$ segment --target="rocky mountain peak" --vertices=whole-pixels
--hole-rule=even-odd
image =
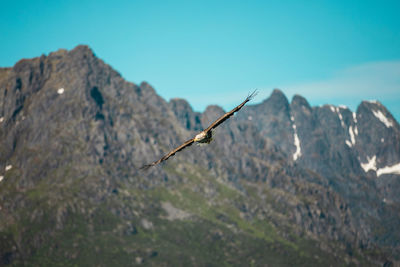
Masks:
[[[205,128],[207,127],[218,118],[224,114],[225,114],[225,112],[220,106],[216,105],[210,105],[208,106],[207,106],[201,117],[201,120],[203,128]]]
[[[299,95],[294,95],[292,99],[292,101],[290,105],[291,113],[291,119],[295,119],[298,124],[300,120],[304,120],[300,123],[307,123],[304,119],[311,116],[313,111],[307,100],[303,97]],[[310,122],[309,118],[308,120],[307,118],[308,122]]]
[[[189,102],[184,99],[180,98],[174,98],[170,99],[169,103],[173,109],[178,110],[183,110],[189,112],[193,112],[193,110]]]
[[[284,95],[283,91],[278,88],[274,88],[272,92],[270,97],[274,98],[275,96],[277,99],[282,98],[286,98],[285,93]]]
[[[180,123],[184,127],[188,130],[198,131],[202,130],[201,119],[201,114],[197,112],[194,112],[191,106],[185,99],[178,98],[174,98],[169,101],[169,105],[172,110]]]
[[[358,106],[357,110],[357,114],[361,117],[372,118],[370,119],[378,120],[382,123],[388,128],[392,127],[397,128],[398,124],[396,120],[391,113],[387,110],[385,106],[383,105],[378,101],[362,101],[362,103]]]
[[[292,99],[291,106],[292,108],[303,107],[303,106],[309,110],[311,110],[311,107],[308,102],[303,96],[297,94],[295,95],[294,95]]]
[[[268,98],[261,103],[264,107],[266,105],[273,109],[274,111],[287,110],[289,106],[289,103],[287,98],[282,91],[278,89],[274,89],[269,98]]]
[[[87,45],[79,45],[77,46],[69,52],[69,54],[74,56],[75,55],[79,55],[85,57],[96,57],[94,51]],[[62,53],[62,54],[66,51],[62,49],[56,52],[57,53]]]
[[[145,81],[142,81],[139,86],[140,86],[141,89],[145,90],[149,90],[153,92],[155,91],[154,88],[150,85],[151,84]]]
[[[285,95],[279,90],[274,90],[269,98],[259,104],[248,103],[243,109],[215,130],[213,144],[206,146],[191,146],[179,152],[168,160],[144,172],[137,167],[157,160],[225,113],[220,106],[210,106],[202,113],[194,112],[187,101],[175,98],[166,103],[148,82],[142,82],[139,86],[125,80],[86,46],[79,46],[70,51],[62,50],[38,58],[21,60],[12,68],[0,69],[0,264],[39,265],[44,258],[49,265],[64,264],[128,265],[134,261],[156,266],[166,263],[204,266],[229,264],[243,266],[250,261],[257,265],[360,265],[389,264],[400,252],[399,188],[400,138],[398,124],[381,104],[362,102],[355,114],[346,108],[333,106],[311,107],[302,96],[294,96],[290,105]],[[119,253],[109,249],[110,241]]]

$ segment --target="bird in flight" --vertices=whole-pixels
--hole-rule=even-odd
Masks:
[[[205,143],[209,144],[212,140],[212,130],[221,124],[229,118],[236,112],[237,112],[248,102],[257,94],[257,90],[253,91],[243,102],[233,109],[220,117],[209,126],[209,127],[202,131],[194,137],[188,140],[176,148],[166,154],[160,159],[149,164],[144,165],[139,169],[147,169],[160,163],[168,159],[173,156],[178,152],[191,145],[195,142],[200,143]]]

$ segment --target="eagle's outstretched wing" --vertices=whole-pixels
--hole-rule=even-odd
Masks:
[[[193,144],[194,140],[194,138],[193,138],[191,139],[190,139],[185,142],[178,147],[171,151],[165,155],[160,159],[152,163],[144,165],[139,169],[147,169],[162,162],[163,161],[167,160],[170,157],[176,155],[174,154]]]
[[[213,129],[222,123],[230,117],[236,112],[238,111],[249,101],[257,94],[257,90],[256,90],[251,94],[239,105],[233,109],[222,116],[214,122],[206,129],[202,132],[206,133],[210,132]],[[165,155],[160,159],[152,163],[144,165],[139,169],[147,169],[164,161],[173,156],[178,152],[191,145],[194,143],[195,138],[193,138],[188,140],[178,147],[171,151]]]
[[[256,90],[251,94],[240,104],[236,107],[230,111],[226,113],[211,124],[208,128],[203,131],[208,132],[213,129],[220,125],[222,123],[229,118],[236,112],[238,111],[249,101],[257,94],[257,90]]]

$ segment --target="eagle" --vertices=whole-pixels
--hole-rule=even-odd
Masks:
[[[167,160],[178,152],[191,145],[195,142],[201,144],[209,144],[212,140],[212,130],[217,127],[232,116],[233,114],[237,112],[248,102],[257,94],[257,89],[253,93],[249,94],[245,100],[240,104],[214,121],[209,127],[202,131],[192,138],[188,140],[176,148],[172,150],[166,154],[160,159],[149,164],[144,165],[139,169],[147,169],[160,163]]]

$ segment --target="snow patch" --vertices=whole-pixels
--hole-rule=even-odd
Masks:
[[[342,127],[346,127],[345,126],[342,115],[341,114],[338,108],[337,110],[338,114],[341,124]]]
[[[293,123],[292,127],[294,131],[294,145],[296,146],[296,150],[294,154],[293,155],[293,160],[296,161],[301,155],[301,151],[300,142],[299,138],[297,134],[297,128],[296,124]],[[294,122],[294,118],[292,115],[290,118],[292,122]]]
[[[357,117],[355,112],[352,113],[354,122],[357,123]]]
[[[4,176],[0,176],[0,183],[4,178]]]
[[[378,169],[377,172],[376,171],[378,177],[383,174],[399,174],[400,176],[400,163],[390,166],[387,166],[383,168]]]
[[[248,120],[252,121],[250,120],[252,120],[252,116],[248,116]]]
[[[336,112],[338,114],[341,124],[342,127],[346,127],[345,126],[342,115],[340,112],[340,108],[343,108],[343,106],[337,107],[335,107],[331,105],[329,106],[332,112]],[[345,108],[347,108],[346,106]]]
[[[352,143],[348,140],[345,140],[346,145],[350,147],[352,147]]]
[[[297,128],[295,124],[293,124],[294,134],[294,145],[296,146],[296,150],[294,154],[293,155],[293,160],[296,161],[301,155],[301,151],[300,142],[299,138],[297,134]]]
[[[57,93],[61,95],[62,94],[64,93],[64,88],[59,88],[57,91]]]
[[[339,108],[346,109],[348,109],[348,107],[344,105],[339,105]]]
[[[400,163],[390,166],[388,166],[381,168],[377,169],[376,164],[376,155],[375,155],[371,158],[367,157],[368,161],[367,163],[361,163],[361,167],[363,168],[365,172],[368,172],[370,170],[376,171],[376,173],[378,177],[384,174],[399,174],[400,176]]]
[[[384,138],[381,138],[381,142],[383,143],[384,142]]]
[[[375,104],[378,104],[378,101],[376,100],[368,100],[367,102]]]
[[[376,118],[377,118],[388,128],[393,126],[393,123],[390,121],[389,120],[380,110],[376,111],[372,110],[373,113]]]
[[[5,171],[8,171],[12,169],[12,165],[8,165],[5,167]]]
[[[300,143],[297,133],[295,133],[294,138],[294,144],[295,142],[296,149],[295,153],[293,155],[293,159],[296,161],[301,155],[301,150]]]
[[[354,130],[354,132],[357,136],[358,134],[358,130],[357,125]]]
[[[0,117],[0,123],[3,122],[4,118],[5,117]]]
[[[355,137],[352,126],[349,127],[349,132],[351,140],[352,145],[354,145],[356,141],[355,138]]]
[[[360,161],[361,166],[364,170],[366,173],[370,170],[376,171],[377,170],[376,165],[376,155],[375,155],[371,158],[367,157],[368,162],[366,163],[361,163]]]

